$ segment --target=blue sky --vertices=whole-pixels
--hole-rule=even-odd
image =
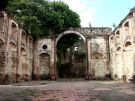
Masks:
[[[91,23],[93,27],[112,27],[112,26],[114,22],[117,26],[121,20],[128,14],[129,10],[135,6],[135,0],[60,0],[63,1],[68,4],[70,8],[74,11],[75,11],[80,15],[81,21],[81,26],[85,27],[89,26],[89,22]]]

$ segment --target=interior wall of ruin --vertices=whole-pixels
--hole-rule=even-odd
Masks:
[[[0,47],[0,59],[2,60],[0,64],[0,82],[3,83],[10,83],[22,81],[26,81],[31,79],[32,70],[33,64],[33,38],[20,27],[18,23],[11,18],[4,12],[0,12]],[[22,34],[26,33],[25,34],[25,35]]]
[[[89,39],[87,43],[88,43],[88,54],[89,60],[88,58],[89,62],[88,61],[89,65],[89,73],[91,74],[96,78],[104,78],[106,74],[109,74],[109,70],[107,64],[107,58],[108,60],[107,55],[108,57],[107,53],[108,55],[107,50],[107,42],[106,44],[107,39],[103,37],[97,37],[95,38],[96,37]]]
[[[35,77],[33,78],[38,79],[53,79],[53,77],[56,77],[55,62],[55,46],[54,41],[55,43],[54,39],[47,38],[49,39],[44,38],[42,39],[40,39],[35,42],[34,58],[34,73]]]
[[[134,62],[135,50],[134,44],[135,30],[135,12],[133,12],[135,11],[131,12],[126,16],[124,20],[122,20],[118,27],[117,26],[113,33],[110,37],[109,41],[110,43],[110,48],[111,60],[110,64],[111,68],[111,72],[114,79],[120,79],[124,80],[124,79],[128,81],[128,80],[132,79],[135,72]]]

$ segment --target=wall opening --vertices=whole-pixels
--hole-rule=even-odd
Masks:
[[[130,47],[131,46],[131,42],[129,40],[127,43],[126,41],[125,47]]]
[[[128,21],[124,23],[124,28],[126,33],[129,33],[129,22]]]
[[[50,55],[46,53],[41,53],[39,56],[39,60],[40,64],[39,69],[39,76],[41,80],[46,80],[50,78]]]
[[[127,50],[131,50],[132,48],[132,43],[129,41],[128,40],[125,44],[125,52]]]
[[[57,69],[59,78],[80,78],[85,77],[87,60],[86,55],[87,55],[86,46],[86,40],[84,36],[82,38],[82,34],[81,34],[77,32],[77,33],[72,31],[71,33],[70,31],[68,32],[63,34],[63,33],[56,39],[57,55]]]

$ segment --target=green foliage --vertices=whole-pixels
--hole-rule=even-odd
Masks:
[[[80,25],[80,20],[79,15],[71,10],[68,5],[60,1],[54,2],[49,2],[45,0],[10,0],[9,4],[7,8],[7,12],[13,16],[19,22],[23,24],[25,30],[31,33],[34,38],[42,37],[44,36],[58,34],[70,27],[79,27]]]

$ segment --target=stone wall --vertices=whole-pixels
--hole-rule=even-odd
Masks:
[[[88,52],[89,62],[88,60],[89,66],[89,73],[91,74],[96,78],[103,78],[110,73],[109,63],[108,65],[109,58],[108,55],[109,55],[107,51],[108,51],[107,45],[108,39],[103,37],[94,37],[96,38],[92,38],[88,40],[88,50],[89,54]]]
[[[86,50],[86,61],[85,65],[86,71],[86,75],[89,79],[90,74],[91,75],[95,78],[102,78],[109,74],[110,74],[110,72],[114,73],[115,69],[114,65],[113,65],[110,70],[109,64],[110,60],[108,59],[110,58],[109,51],[109,36],[111,33],[111,28],[105,27],[101,27],[79,28],[70,28],[65,31],[62,33],[57,37],[53,37],[49,38],[50,37],[41,38],[33,42],[33,38],[29,34],[24,31],[20,24],[19,24],[5,13],[1,11],[0,14],[0,67],[0,82],[4,84],[5,83],[9,83],[25,81],[34,79],[38,80],[41,79],[50,79],[54,80],[57,78],[58,72],[56,67],[57,57],[56,53],[57,49],[56,48],[58,40],[65,35],[70,34],[75,34],[80,36],[84,42],[84,43]],[[111,45],[113,51],[114,50],[115,44],[112,41]],[[130,59],[133,58],[131,54],[127,52],[126,54],[130,56]],[[126,47],[127,46],[129,45],[131,43],[127,43]],[[120,56],[119,56],[118,60],[122,57]],[[127,58],[125,55],[125,59]],[[114,52],[113,55],[115,56]],[[112,64],[114,64],[113,61]]]
[[[132,9],[131,9],[129,13],[120,23],[114,30],[111,36],[110,37],[110,47],[111,61],[111,65],[110,63],[111,68],[111,72],[114,78],[115,79],[119,79],[128,80],[132,79],[132,78],[134,74],[134,64],[135,48],[134,46],[135,44],[134,40],[135,36],[135,8],[134,8]]]
[[[56,77],[55,62],[55,48],[54,39],[47,38],[49,39],[44,38],[42,39],[40,39],[35,42],[34,58],[34,71],[35,79],[55,79],[54,76]]]
[[[0,79],[1,83],[9,83],[22,81],[26,81],[31,79],[31,75],[33,62],[33,38],[23,30],[17,22],[10,17],[4,12],[1,11],[0,14],[0,61],[1,59],[0,68]]]
[[[111,28],[105,27],[95,27],[85,28],[81,27],[83,28],[71,28],[64,32],[59,35],[57,39],[56,37],[56,45],[58,41],[62,36],[69,34],[75,34],[79,36],[83,39],[86,46],[85,46],[87,51],[86,56],[87,54],[87,61],[86,65],[87,67],[86,74],[86,78],[91,75],[93,77],[97,79],[98,78],[103,78],[107,76],[108,75],[110,75],[110,61],[109,44],[109,37],[111,34]]]

